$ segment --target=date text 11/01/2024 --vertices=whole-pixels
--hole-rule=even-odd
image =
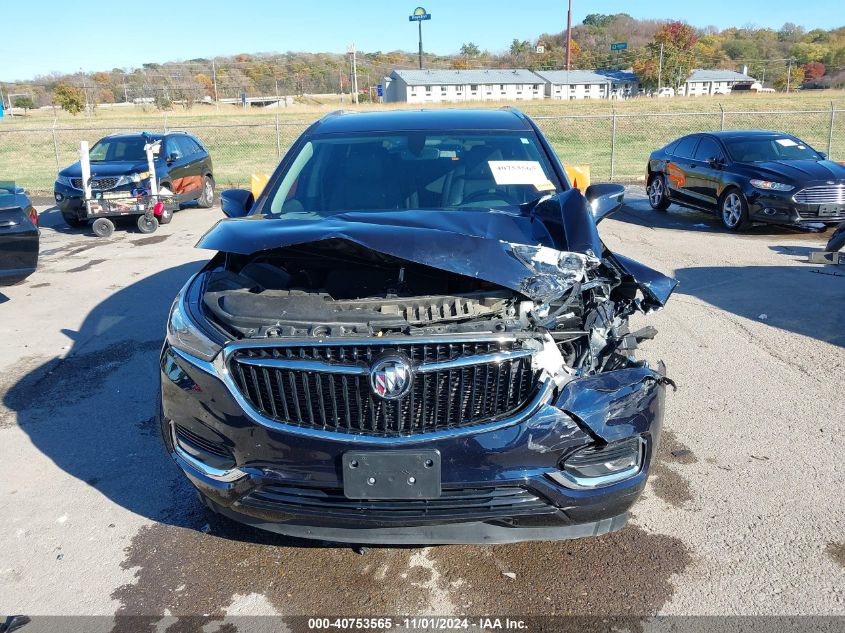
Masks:
[[[525,630],[529,627],[524,620],[498,617],[479,617],[475,618],[457,617],[406,617],[400,618],[380,617],[368,618],[364,617],[348,618],[308,618],[307,628],[314,631],[338,629],[343,630],[389,630],[395,627],[404,629],[423,630]]]

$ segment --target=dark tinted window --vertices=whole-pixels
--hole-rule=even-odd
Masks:
[[[674,156],[682,158],[692,158],[694,154],[694,149],[700,137],[694,136],[688,136],[679,140],[672,153]]]
[[[183,158],[184,154],[183,148],[178,145],[176,137],[172,137],[165,140],[165,156],[169,159],[179,160],[179,159]]]
[[[706,161],[715,158],[720,158],[724,155],[720,147],[716,141],[707,137],[702,137],[700,142],[695,151],[695,159],[701,161]]]
[[[679,143],[680,139],[674,141],[666,146],[665,145],[664,151],[669,154],[673,154],[675,149]]]
[[[201,152],[199,145],[195,140],[188,136],[179,136],[181,137],[176,137],[177,141],[185,156],[190,156],[197,153]]]

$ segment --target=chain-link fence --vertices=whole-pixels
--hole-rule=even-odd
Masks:
[[[722,129],[766,129],[782,131],[795,135],[836,160],[845,160],[845,110],[831,108],[826,110],[735,111],[659,113],[619,113],[586,115],[538,116],[534,118],[563,162],[590,166],[592,180],[634,183],[643,181],[647,159],[652,151],[685,134]],[[276,117],[250,117],[241,122],[197,124],[170,126],[193,134],[205,144],[212,156],[218,187],[247,186],[252,173],[272,171],[282,155],[312,121],[291,121]],[[34,193],[42,194],[51,192],[57,170],[77,160],[80,141],[86,140],[91,144],[106,135],[124,132],[159,131],[169,129],[166,120],[157,125],[110,127],[68,127],[16,128],[0,129],[0,178],[15,180]]]

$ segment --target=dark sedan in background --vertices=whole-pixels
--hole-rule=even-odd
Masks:
[[[38,216],[30,200],[23,189],[11,183],[0,182],[0,285],[10,285],[21,281],[33,273],[37,267],[39,248]]]
[[[741,230],[756,222],[779,224],[819,224],[832,225],[845,221],[845,166],[832,161],[806,143],[791,135],[768,131],[722,131],[684,136],[651,154],[647,169],[647,193],[652,208],[665,211],[671,203],[717,213],[728,230]]]

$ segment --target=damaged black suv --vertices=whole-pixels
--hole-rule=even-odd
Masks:
[[[212,510],[245,523],[281,533],[340,542],[395,544],[506,542],[600,535],[620,528],[645,485],[662,426],[666,372],[634,358],[637,343],[654,335],[653,328],[631,332],[629,315],[662,308],[677,282],[605,248],[595,223],[622,205],[623,187],[594,184],[583,193],[572,187],[547,141],[528,117],[512,109],[330,114],[311,126],[290,149],[257,200],[245,189],[221,194],[226,215],[197,245],[218,252],[185,286],[173,303],[161,358],[161,429],[167,449]]]

